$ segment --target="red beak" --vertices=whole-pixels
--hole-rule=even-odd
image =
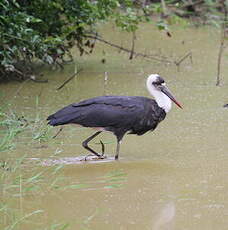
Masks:
[[[166,86],[162,85],[163,86],[160,86],[161,91],[173,101],[176,105],[182,109],[184,108],[181,106],[181,105],[175,98]]]

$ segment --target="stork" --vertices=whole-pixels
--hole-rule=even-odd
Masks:
[[[90,141],[104,131],[110,131],[117,137],[117,144],[115,158],[117,160],[119,156],[120,145],[123,137],[126,133],[133,134],[142,135],[148,131],[153,131],[157,126],[164,119],[171,108],[172,100],[178,107],[183,108],[166,86],[164,79],[157,74],[151,74],[147,79],[146,85],[149,92],[155,99],[139,96],[101,96],[92,98],[76,103],[71,104],[61,109],[47,118],[49,125],[56,126],[70,124],[76,124],[84,127],[88,127],[96,129],[96,133],[86,139],[82,144],[83,147],[95,155],[99,158],[103,158],[103,154],[98,153],[87,145]],[[104,145],[101,141],[102,145],[102,151],[104,154]]]

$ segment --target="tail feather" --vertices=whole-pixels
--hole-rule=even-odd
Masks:
[[[53,118],[54,119],[46,119],[48,120],[48,124],[52,126],[58,126],[59,125],[59,121],[58,123],[57,119]]]
[[[72,118],[71,114],[61,115],[63,116],[57,116],[54,114],[52,115],[47,118],[48,122],[49,125],[54,126],[62,125],[71,123]]]
[[[71,105],[70,105],[68,106],[67,106],[53,114],[49,116],[48,115],[47,121],[48,119],[48,124],[52,126],[56,126],[61,125],[73,123],[71,122],[74,121],[74,123],[80,122],[81,118],[82,111],[77,108],[76,108]]]

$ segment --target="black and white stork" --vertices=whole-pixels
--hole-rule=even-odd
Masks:
[[[68,124],[76,124],[85,127],[95,128],[97,131],[82,143],[83,147],[94,154],[99,158],[103,158],[103,154],[98,153],[88,146],[89,142],[103,131],[110,131],[117,137],[117,145],[115,159],[117,160],[119,156],[120,144],[123,137],[126,133],[133,134],[142,135],[148,131],[153,131],[157,126],[164,119],[171,108],[172,100],[178,107],[182,108],[166,86],[164,79],[157,74],[153,74],[148,77],[146,84],[148,91],[156,100],[140,96],[101,96],[84,100],[78,103],[71,104],[61,109],[47,118],[49,125],[56,126]],[[102,151],[104,154],[104,146],[102,142]]]

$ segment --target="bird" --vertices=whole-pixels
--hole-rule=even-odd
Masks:
[[[166,115],[170,110],[173,102],[179,107],[182,108],[181,104],[176,99],[166,85],[164,78],[157,74],[152,74],[147,77],[146,86],[149,92],[155,99],[141,96],[114,96],[110,95],[104,96],[100,96],[88,99],[75,103],[69,105],[59,110],[47,118],[49,125],[56,126],[74,124],[95,129],[95,133],[82,142],[82,146],[94,155],[101,159],[103,158],[104,150],[104,145],[101,140],[102,148],[102,154],[97,152],[87,145],[88,143],[97,136],[104,131],[108,131],[116,135],[117,143],[115,155],[115,161],[119,158],[120,145],[125,134],[131,134],[142,135],[149,131],[153,131],[161,121],[165,119]]]

